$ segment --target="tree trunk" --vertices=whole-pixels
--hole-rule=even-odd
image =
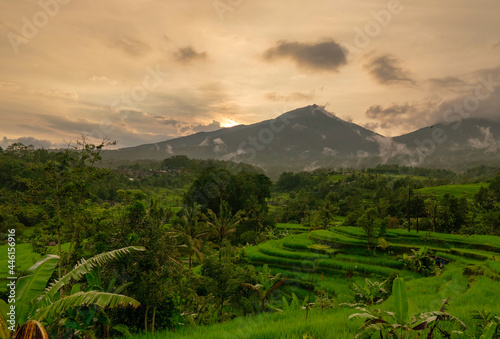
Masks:
[[[149,305],[146,306],[146,307],[144,319],[144,325],[145,331],[147,334],[148,330],[148,323],[147,319],[148,315]]]
[[[69,262],[70,264],[70,259],[72,251],[76,236],[76,228],[74,229],[69,248],[67,255],[66,262],[64,270],[64,275],[66,275],[68,270]]]
[[[156,311],[156,307],[153,308],[152,324],[151,329],[152,333],[154,333],[155,321]]]
[[[190,252],[189,255],[189,269],[191,269],[192,265],[192,252]]]

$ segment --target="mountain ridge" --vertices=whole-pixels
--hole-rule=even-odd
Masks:
[[[391,163],[410,166],[429,166],[442,165],[446,168],[466,160],[477,162],[486,161],[497,161],[500,148],[500,123],[484,119],[466,119],[449,123],[439,123],[395,137],[386,137],[356,124],[341,119],[317,105],[309,105],[282,114],[278,117],[247,125],[239,125],[208,132],[200,132],[190,135],[154,143],[146,144],[105,152],[105,158],[117,160],[163,159],[175,155],[186,155],[192,158],[231,160],[239,162],[245,162],[265,168],[280,166],[287,170],[300,170],[318,167],[361,167],[374,166],[381,163]],[[484,156],[485,150],[489,156]]]

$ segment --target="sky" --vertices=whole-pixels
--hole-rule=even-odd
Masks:
[[[494,91],[500,86],[500,2],[496,0],[315,0],[311,1],[287,0],[98,0],[0,0],[0,147],[19,141],[39,147],[61,147],[84,135],[96,142],[105,137],[118,142],[116,148],[157,142],[202,131],[210,131],[239,124],[249,124],[273,118],[293,109],[314,104],[324,106],[329,112],[386,136],[395,136],[445,120],[452,120],[453,114],[492,119],[500,119],[500,95]]]

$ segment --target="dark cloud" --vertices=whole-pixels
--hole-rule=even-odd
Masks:
[[[498,121],[500,117],[500,75],[500,67],[488,69],[483,69],[456,78],[452,77],[430,80],[438,86],[449,86],[458,88],[451,96],[439,97],[432,96],[420,101],[401,104],[396,104],[386,107],[378,105],[373,105],[365,112],[365,116],[373,121],[364,124],[365,128],[375,129],[379,128],[389,131],[396,129],[409,131],[442,122],[456,124],[463,118],[478,118]],[[433,95],[436,91],[431,91]]]
[[[221,125],[219,121],[214,120],[210,123],[205,125],[203,124],[197,124],[189,123],[182,121],[171,119],[167,119],[165,120],[160,120],[160,123],[175,126],[181,135],[200,132],[205,131],[203,132],[208,132],[217,130],[221,128]]]
[[[395,104],[384,109],[381,105],[376,105],[369,107],[365,114],[366,117],[372,119],[383,119],[387,118],[391,119],[400,117],[404,115],[410,111],[410,104],[406,103],[402,105]]]
[[[21,143],[27,146],[31,145],[35,147],[36,148],[46,148],[44,149],[52,148],[56,146],[55,144],[48,140],[39,139],[32,137],[23,137],[12,139],[10,139],[4,136],[2,140],[0,142],[0,146],[4,148],[5,148],[12,144],[17,143]]]
[[[214,120],[210,123],[206,124],[195,123],[191,123],[170,117],[166,117],[159,115],[153,115],[145,112],[133,111],[121,111],[119,115],[125,117],[122,122],[136,130],[138,126],[143,126],[152,129],[156,125],[164,125],[172,127],[179,136],[205,131],[206,132],[213,131],[221,128],[221,125],[219,121]]]
[[[450,77],[436,78],[431,78],[425,81],[428,83],[434,86],[445,87],[461,87],[466,84],[465,83],[464,81],[456,77],[448,76]]]
[[[434,108],[440,104],[438,102],[431,100],[424,101],[416,103],[411,103],[395,104],[385,107],[378,105],[371,106],[366,110],[365,115],[368,119],[373,120],[364,124],[363,127],[371,130],[382,129],[387,130],[387,133],[392,134],[391,130],[395,129],[408,130],[426,126],[434,122],[432,119]]]
[[[209,124],[205,125],[201,124],[196,125],[192,125],[191,129],[195,132],[198,132],[203,131],[208,132],[217,130],[221,128],[221,126],[220,122],[214,120]]]
[[[121,50],[127,54],[133,57],[139,57],[145,54],[151,50],[151,47],[146,43],[134,37],[130,36],[125,36],[115,40],[111,44],[112,46]]]
[[[264,56],[264,60],[269,61],[274,61],[277,59],[289,59],[295,62],[298,67],[315,71],[330,71],[337,72],[339,68],[347,63],[346,50],[339,44],[333,40],[315,43],[306,43],[282,41],[278,41],[274,47],[272,47],[265,51]]]
[[[287,95],[282,95],[275,92],[269,92],[265,94],[265,98],[270,101],[285,101],[306,100],[310,100],[314,99],[315,94],[314,91],[307,93],[298,92],[294,92]]]
[[[457,77],[449,76],[448,77],[436,78],[431,78],[425,81],[425,84],[428,85],[430,90],[434,92],[437,91],[441,92],[444,91],[459,93],[461,93],[467,90],[470,90],[470,85],[463,80]]]
[[[389,54],[370,57],[369,58],[367,63],[365,63],[364,67],[377,82],[384,85],[393,85],[416,86],[416,81],[412,77],[411,73],[399,66],[399,61],[393,56]]]
[[[193,61],[201,61],[206,60],[208,56],[207,52],[197,52],[193,47],[189,46],[181,48],[180,47],[176,53],[175,52],[175,57],[178,62],[185,63],[189,63]]]

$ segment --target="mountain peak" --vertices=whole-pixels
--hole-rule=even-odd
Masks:
[[[325,109],[325,106],[321,106],[314,104],[313,104],[284,113],[282,116],[293,117],[313,117],[324,116],[338,120],[341,120],[333,114],[329,112]]]

